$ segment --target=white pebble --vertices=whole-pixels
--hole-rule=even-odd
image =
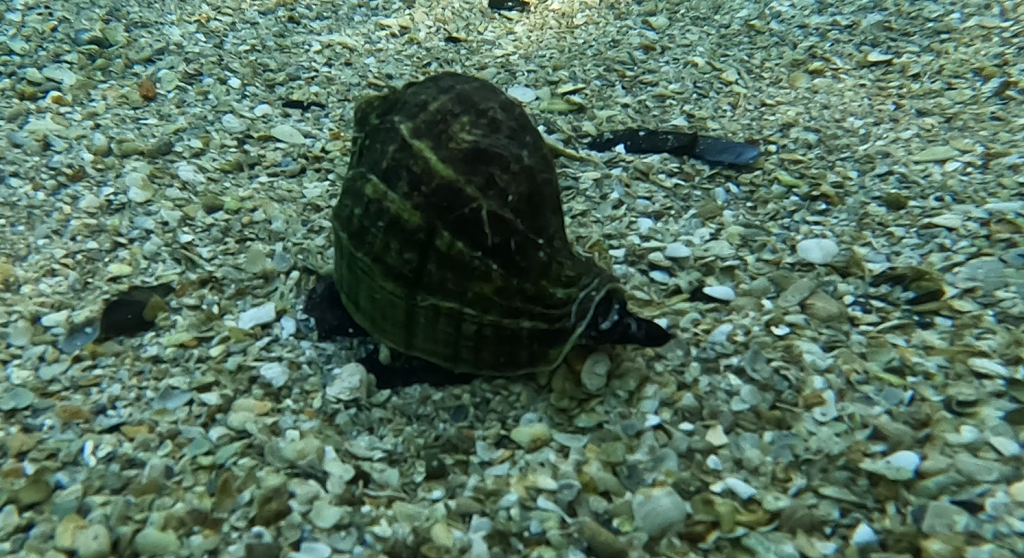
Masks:
[[[93,211],[99,208],[102,202],[100,198],[93,194],[86,194],[80,198],[77,205],[81,209],[87,211]]]
[[[692,256],[693,252],[692,249],[681,243],[675,242],[676,243],[671,243],[666,246],[663,252],[664,256],[668,258],[686,258]]]
[[[658,538],[673,530],[682,528],[687,515],[688,504],[671,488],[664,486],[658,487],[642,488],[637,491],[632,500],[632,508],[635,526],[652,538]]]
[[[276,309],[274,303],[268,302],[261,305],[242,312],[237,319],[237,326],[241,329],[247,329],[272,322],[276,319]]]
[[[537,93],[531,88],[517,85],[512,87],[507,90],[508,95],[521,103],[529,103],[537,99]]]
[[[735,300],[736,294],[734,290],[728,286],[718,285],[708,286],[702,288],[702,292],[709,297],[726,302]]]
[[[325,389],[327,398],[338,401],[352,401],[364,397],[368,388],[368,372],[362,364],[353,362],[334,370],[330,382]]]
[[[287,339],[296,333],[297,329],[297,323],[295,319],[289,316],[282,316],[279,322],[282,328],[281,335],[282,339]]]
[[[862,469],[885,477],[891,480],[898,481],[906,481],[914,478],[918,467],[922,460],[919,455],[911,451],[904,450],[898,451],[881,459],[868,459],[863,461],[860,465]]]
[[[197,167],[187,163],[179,163],[176,168],[176,175],[184,182],[191,185],[200,185],[205,184],[206,180],[205,177]]]
[[[145,174],[134,172],[126,175],[124,181],[128,187],[127,194],[128,199],[135,203],[144,203],[152,199],[156,191]]]
[[[865,523],[861,522],[854,530],[851,535],[850,541],[853,546],[862,546],[874,544],[878,542],[878,537],[872,528]]]
[[[270,114],[273,112],[273,108],[268,104],[262,103],[253,108],[253,114],[258,117],[262,117]]]
[[[1006,457],[1013,457],[1022,454],[1022,446],[1010,438],[998,436],[994,436],[989,439],[989,443],[999,452]]]
[[[727,342],[729,336],[734,329],[734,324],[725,323],[717,327],[708,335],[707,342],[710,344],[722,344]]]
[[[328,499],[322,498],[314,502],[308,516],[311,524],[320,529],[332,529],[341,519],[345,512],[344,508],[332,505]]]
[[[281,124],[271,129],[270,134],[280,141],[292,144],[303,144],[305,140],[304,136],[298,130],[291,126],[286,124]]]
[[[1007,202],[995,202],[983,205],[982,209],[990,212],[1009,213],[1019,213],[1024,212],[1024,201],[1009,201]]]
[[[40,324],[48,328],[58,327],[64,325],[70,314],[69,310],[60,311],[48,314],[40,318]]]
[[[671,281],[671,274],[665,270],[657,269],[649,272],[649,277],[654,281],[661,284],[669,284]]]
[[[639,217],[636,222],[640,234],[646,234],[655,224],[653,220],[649,218],[643,217]]]
[[[181,544],[176,535],[171,532],[158,530],[154,528],[148,527],[138,533],[133,540],[133,545],[136,552],[142,556],[165,556],[174,554],[180,549]]]
[[[839,247],[835,242],[829,239],[817,238],[819,239],[806,239],[799,242],[797,246],[797,253],[799,257],[808,262],[819,265],[829,264],[839,254]]]
[[[222,116],[221,121],[222,124],[227,131],[231,133],[239,133],[244,132],[247,128],[247,123],[233,114],[227,113]]]
[[[110,534],[106,527],[100,524],[93,524],[79,532],[75,535],[74,544],[78,558],[105,558],[111,555],[111,541]]]
[[[228,86],[234,89],[239,89],[242,85],[242,84],[241,80],[236,77],[231,77],[227,82]]]
[[[706,457],[705,462],[706,467],[710,470],[717,471],[723,470],[724,466],[720,458],[715,454],[711,454]]]
[[[299,551],[291,553],[291,558],[331,558],[333,551],[330,546],[324,543],[313,541],[305,541],[300,544]]]
[[[722,447],[728,444],[729,440],[727,436],[724,432],[724,428],[720,425],[717,424],[710,427],[705,434],[705,440],[716,447]]]
[[[1011,375],[1010,370],[997,361],[990,359],[978,357],[972,357],[967,360],[967,364],[973,371],[984,375],[1003,378],[1009,378]]]
[[[729,477],[723,480],[723,484],[738,497],[743,500],[746,500],[756,495],[758,491],[754,487],[740,479],[733,477]]]
[[[260,367],[260,375],[270,383],[273,388],[280,388],[288,381],[290,374],[288,367],[282,363],[267,363]]]

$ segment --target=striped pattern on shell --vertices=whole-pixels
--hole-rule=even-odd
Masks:
[[[335,282],[346,309],[364,329],[390,347],[455,371],[489,375],[511,375],[555,368],[580,339],[597,308],[623,296],[612,274],[594,262],[575,255],[567,238],[555,167],[544,140],[521,106],[487,81],[459,74],[442,73],[360,102],[355,109],[354,143],[348,170],[332,215],[335,255]]]

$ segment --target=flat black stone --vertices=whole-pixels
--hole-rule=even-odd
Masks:
[[[760,154],[759,146],[753,144],[703,136],[695,133],[637,128],[629,128],[602,133],[590,141],[585,147],[594,151],[610,151],[621,144],[626,152],[644,154],[665,153],[677,156],[697,158],[710,164],[731,165],[748,165],[756,161]]]

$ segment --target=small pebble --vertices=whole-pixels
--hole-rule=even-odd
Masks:
[[[596,558],[627,558],[629,554],[629,547],[613,534],[607,530],[599,523],[588,517],[584,517],[577,521],[577,527],[580,538],[586,543],[591,554]]]
[[[702,288],[702,292],[709,297],[719,300],[727,302],[735,300],[736,294],[732,288],[722,285],[714,285],[712,286],[707,286]]]
[[[247,128],[247,123],[233,114],[227,113],[222,116],[221,121],[222,124],[227,131],[235,134],[244,132]]]
[[[81,209],[88,212],[95,211],[101,207],[102,201],[98,196],[91,194],[86,194],[80,198],[77,205]]]
[[[124,184],[128,187],[127,194],[128,199],[135,203],[144,203],[150,200],[154,197],[156,190],[150,182],[147,176],[141,173],[133,172],[125,175]]]
[[[966,510],[952,503],[937,501],[928,503],[920,525],[921,532],[930,535],[957,533],[961,533],[965,531],[971,519],[971,515]]]
[[[757,494],[758,490],[749,484],[742,480],[734,477],[727,477],[722,482],[723,486],[728,489],[739,498],[743,500],[748,500]]]
[[[0,539],[4,539],[16,530],[20,524],[21,520],[18,508],[12,504],[8,504],[0,508]]]
[[[78,558],[105,558],[111,555],[111,539],[109,530],[103,525],[99,524],[93,524],[88,527],[78,532],[74,540],[74,545]]]
[[[290,372],[287,365],[280,363],[268,363],[261,366],[259,371],[261,376],[265,379],[275,388],[279,388],[286,384],[290,376]]]
[[[206,179],[202,172],[195,166],[187,163],[179,163],[176,168],[176,174],[182,181],[190,185],[198,186],[206,183]]]
[[[62,310],[64,311],[55,312],[48,314],[40,318],[40,324],[45,327],[50,328],[58,327],[64,325],[70,315],[70,310]]]
[[[107,266],[107,271],[110,277],[126,277],[131,275],[135,270],[130,265],[119,263],[113,263]]]
[[[298,130],[291,126],[286,124],[281,124],[271,129],[270,134],[281,142],[292,144],[302,144],[306,141],[304,137]]]
[[[992,436],[989,440],[990,444],[1005,457],[1014,457],[1020,455],[1022,451],[1022,448],[1020,444],[1010,438],[998,436]]]
[[[273,109],[270,105],[265,103],[261,103],[253,109],[253,114],[258,117],[263,117],[273,113]]]
[[[672,277],[670,273],[665,270],[657,269],[649,272],[648,274],[651,279],[656,282],[662,284],[667,284],[671,283]]]
[[[344,402],[357,400],[366,397],[369,381],[367,370],[362,364],[353,362],[334,370],[329,383],[325,389],[325,393],[330,399]]]
[[[537,99],[537,93],[531,88],[517,85],[508,89],[507,94],[514,99],[522,103],[530,103]]]
[[[344,515],[344,508],[332,505],[327,499],[318,499],[312,506],[308,515],[311,524],[318,528],[326,530],[335,527]]]
[[[732,324],[727,323],[717,326],[708,336],[706,341],[710,344],[722,344],[726,343],[735,326]]]
[[[8,343],[13,346],[20,347],[28,346],[31,342],[34,332],[34,328],[28,320],[19,320],[10,327],[8,335]]]
[[[861,522],[851,533],[850,542],[853,546],[861,546],[872,545],[878,542],[878,537],[874,530],[865,523]]]
[[[551,440],[551,432],[549,428],[546,424],[538,422],[526,425],[522,425],[515,428],[510,432],[509,437],[521,447],[529,451],[532,451],[548,444]]]
[[[891,480],[898,481],[905,481],[913,479],[916,475],[917,469],[921,462],[921,457],[913,452],[904,450],[898,451],[881,459],[866,459],[859,465],[862,469],[885,477]]]
[[[785,309],[801,303],[817,290],[818,286],[817,282],[811,279],[800,279],[794,283],[779,296],[777,303],[779,307]]]
[[[705,465],[709,470],[716,471],[720,471],[724,469],[724,465],[721,459],[718,455],[714,454],[709,454],[705,459]]]
[[[717,424],[710,427],[705,434],[705,440],[716,447],[721,447],[727,445],[729,442],[728,436],[724,433],[724,429],[721,425]]]
[[[274,303],[268,302],[243,312],[238,316],[237,325],[240,329],[248,329],[269,323],[276,319],[276,309]]]
[[[0,397],[0,411],[7,411],[24,409],[28,407],[35,401],[36,397],[33,392],[23,387],[18,386],[10,389],[5,389],[3,394]]]
[[[671,531],[681,529],[687,516],[687,504],[672,487],[660,486],[639,489],[634,496],[632,502],[632,509],[636,528],[644,532],[653,538],[660,538]]]
[[[147,527],[138,533],[135,538],[133,543],[135,551],[142,556],[167,556],[175,553],[179,550],[181,545],[176,535],[173,533],[158,530],[154,528]]]
[[[1009,369],[997,361],[990,359],[978,357],[967,358],[967,365],[975,372],[982,375],[1000,378],[1008,378],[1012,375]]]
[[[930,147],[910,157],[910,161],[916,163],[941,162],[960,156],[960,151],[948,146],[936,146]]]
[[[802,309],[805,314],[810,317],[822,322],[829,323],[845,318],[847,314],[847,308],[842,304],[820,290],[815,292],[803,301]]]
[[[671,259],[687,258],[693,256],[693,251],[684,244],[676,242],[677,243],[671,243],[666,246],[663,252],[664,256]]]
[[[591,392],[598,392],[606,386],[611,366],[611,359],[605,352],[594,352],[588,356],[583,365],[580,374],[581,383],[585,389]]]
[[[810,263],[821,265],[827,264],[834,260],[839,252],[839,247],[835,242],[829,239],[818,238],[820,239],[806,239],[799,242],[797,246],[797,253],[800,258]]]
[[[291,553],[291,558],[330,558],[333,553],[331,547],[324,543],[313,541],[305,541],[300,544],[299,551]]]

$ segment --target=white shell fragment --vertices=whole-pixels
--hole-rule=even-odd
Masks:
[[[331,379],[326,388],[326,394],[331,400],[347,402],[365,397],[369,383],[368,372],[362,364],[353,362],[332,371]]]
[[[716,494],[720,494],[728,490],[742,500],[748,500],[758,493],[757,489],[746,482],[735,477],[728,477],[710,486],[710,490]]]
[[[294,144],[303,144],[305,139],[301,132],[289,125],[285,124],[281,124],[272,128],[270,132],[273,137],[285,143]]]
[[[693,255],[693,250],[681,243],[675,242],[667,245],[662,253],[666,258],[675,259],[687,258]]]
[[[276,319],[276,308],[273,302],[268,302],[252,308],[241,313],[238,318],[237,323],[237,327],[244,329],[248,329],[269,323]]]
[[[727,302],[735,300],[736,294],[732,288],[722,285],[714,285],[710,286],[702,287],[702,292],[709,297],[719,300]]]
[[[853,530],[850,536],[850,543],[854,546],[864,546],[877,543],[878,537],[874,530],[868,525],[862,522]]]
[[[1011,374],[1010,370],[995,360],[978,357],[972,357],[967,360],[968,366],[975,372],[982,375],[1001,378],[1009,378]]]
[[[806,239],[799,242],[797,246],[797,253],[800,258],[810,263],[818,265],[822,265],[830,263],[839,254],[839,247],[835,242],[829,239],[817,238],[819,239]]]
[[[866,459],[860,465],[861,468],[867,471],[878,474],[894,481],[905,481],[913,479],[922,460],[918,454],[903,449],[881,459]]]
[[[206,183],[206,179],[202,172],[195,166],[187,163],[179,163],[176,168],[177,177],[189,185],[198,186]]]
[[[290,374],[287,364],[282,363],[267,363],[260,367],[259,373],[273,388],[280,388],[288,381]]]
[[[537,99],[537,92],[531,88],[524,86],[517,85],[510,87],[507,91],[508,95],[521,103],[530,103]]]

